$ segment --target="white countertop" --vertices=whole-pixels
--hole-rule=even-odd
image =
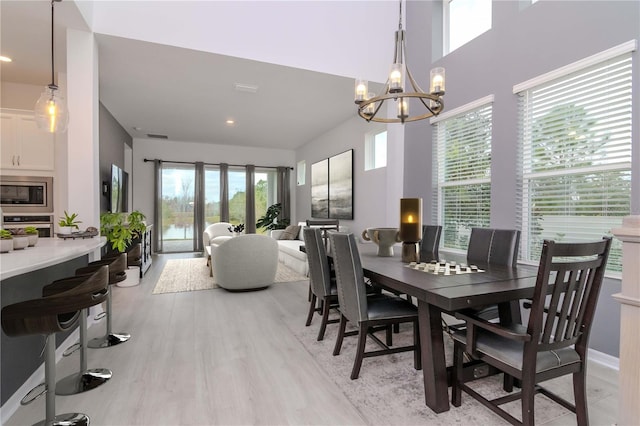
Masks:
[[[35,247],[29,247],[22,249],[0,254],[0,280],[2,280],[18,275],[61,263],[90,253],[106,244],[106,238],[97,236],[92,238],[78,239],[43,238],[39,238],[38,242]]]

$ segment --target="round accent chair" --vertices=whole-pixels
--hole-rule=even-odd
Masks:
[[[218,286],[231,291],[242,291],[260,289],[270,286],[275,280],[278,263],[278,244],[274,239],[265,235],[253,234],[247,234],[231,238],[217,246],[212,252],[212,265]]]

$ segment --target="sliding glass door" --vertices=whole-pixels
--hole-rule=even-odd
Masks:
[[[162,242],[162,252],[182,252],[193,251],[194,227],[195,165],[163,165],[162,174],[162,204],[161,208],[162,220],[162,231],[160,235]]]
[[[205,209],[204,216],[204,228],[214,223],[220,222],[221,215],[220,184],[220,169],[216,166],[205,166],[204,203],[205,203],[204,208]]]
[[[277,171],[270,169],[260,169],[256,168],[255,175],[255,216],[256,220],[260,219],[265,213],[268,207],[276,203],[277,201]],[[265,228],[256,228],[256,233],[262,234],[266,233]]]

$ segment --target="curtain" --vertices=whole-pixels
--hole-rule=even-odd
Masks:
[[[228,179],[228,163],[220,163],[220,222],[229,222],[229,214]]]
[[[255,165],[246,165],[246,202],[245,225],[245,234],[256,233],[255,201]]]
[[[277,167],[277,202],[281,204],[282,207],[281,220],[284,219],[291,221],[290,212],[290,167]]]
[[[193,247],[194,251],[204,251],[203,242],[204,221],[205,193],[205,183],[204,162],[195,162],[194,207],[194,230]]]
[[[162,160],[157,159],[153,161],[154,165],[154,189],[155,197],[154,210],[153,214],[154,218],[155,232],[152,233],[153,237],[153,242],[156,252],[163,252],[161,233],[162,231],[162,211],[161,213],[162,205]]]

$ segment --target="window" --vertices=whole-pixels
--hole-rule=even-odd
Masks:
[[[630,54],[618,55],[614,57],[605,58],[589,65],[547,81],[533,83],[523,90],[513,90],[520,95],[521,119],[520,132],[523,177],[522,192],[522,216],[523,226],[522,255],[524,260],[535,261],[539,258],[543,239],[582,241],[596,240],[610,233],[611,229],[621,226],[623,216],[630,214],[632,105],[632,62]],[[608,263],[608,271],[621,271],[621,242],[614,240]]]
[[[447,54],[451,52],[490,29],[492,25],[492,0],[444,0],[444,53]]]
[[[268,207],[276,203],[277,203],[277,171],[270,169],[260,169],[256,168],[255,173],[255,186],[254,190],[255,194],[255,216],[256,220],[264,216]],[[263,228],[258,228],[255,233],[264,234],[268,232]]]
[[[297,185],[300,186],[305,185],[306,171],[306,164],[305,160],[302,160],[297,163]]]
[[[466,250],[470,233],[472,227],[487,227],[490,223],[491,169],[492,113],[491,98],[486,98],[467,107],[461,107],[460,112],[452,111],[448,115],[432,121],[436,123],[434,130],[434,145],[436,149],[434,171],[437,175],[437,187],[435,204],[438,223],[443,225],[443,248]]]
[[[205,211],[204,215],[205,227],[214,223],[220,222],[220,171],[218,166],[205,166],[205,183],[204,187],[205,197],[204,201],[205,203]]]
[[[246,173],[244,168],[240,169],[237,169],[229,167],[228,174],[229,213],[229,222],[235,225],[242,223],[245,224],[246,210]]]
[[[387,159],[387,130],[381,132],[369,134],[366,136],[365,145],[365,170],[370,170],[378,168],[386,167]]]

